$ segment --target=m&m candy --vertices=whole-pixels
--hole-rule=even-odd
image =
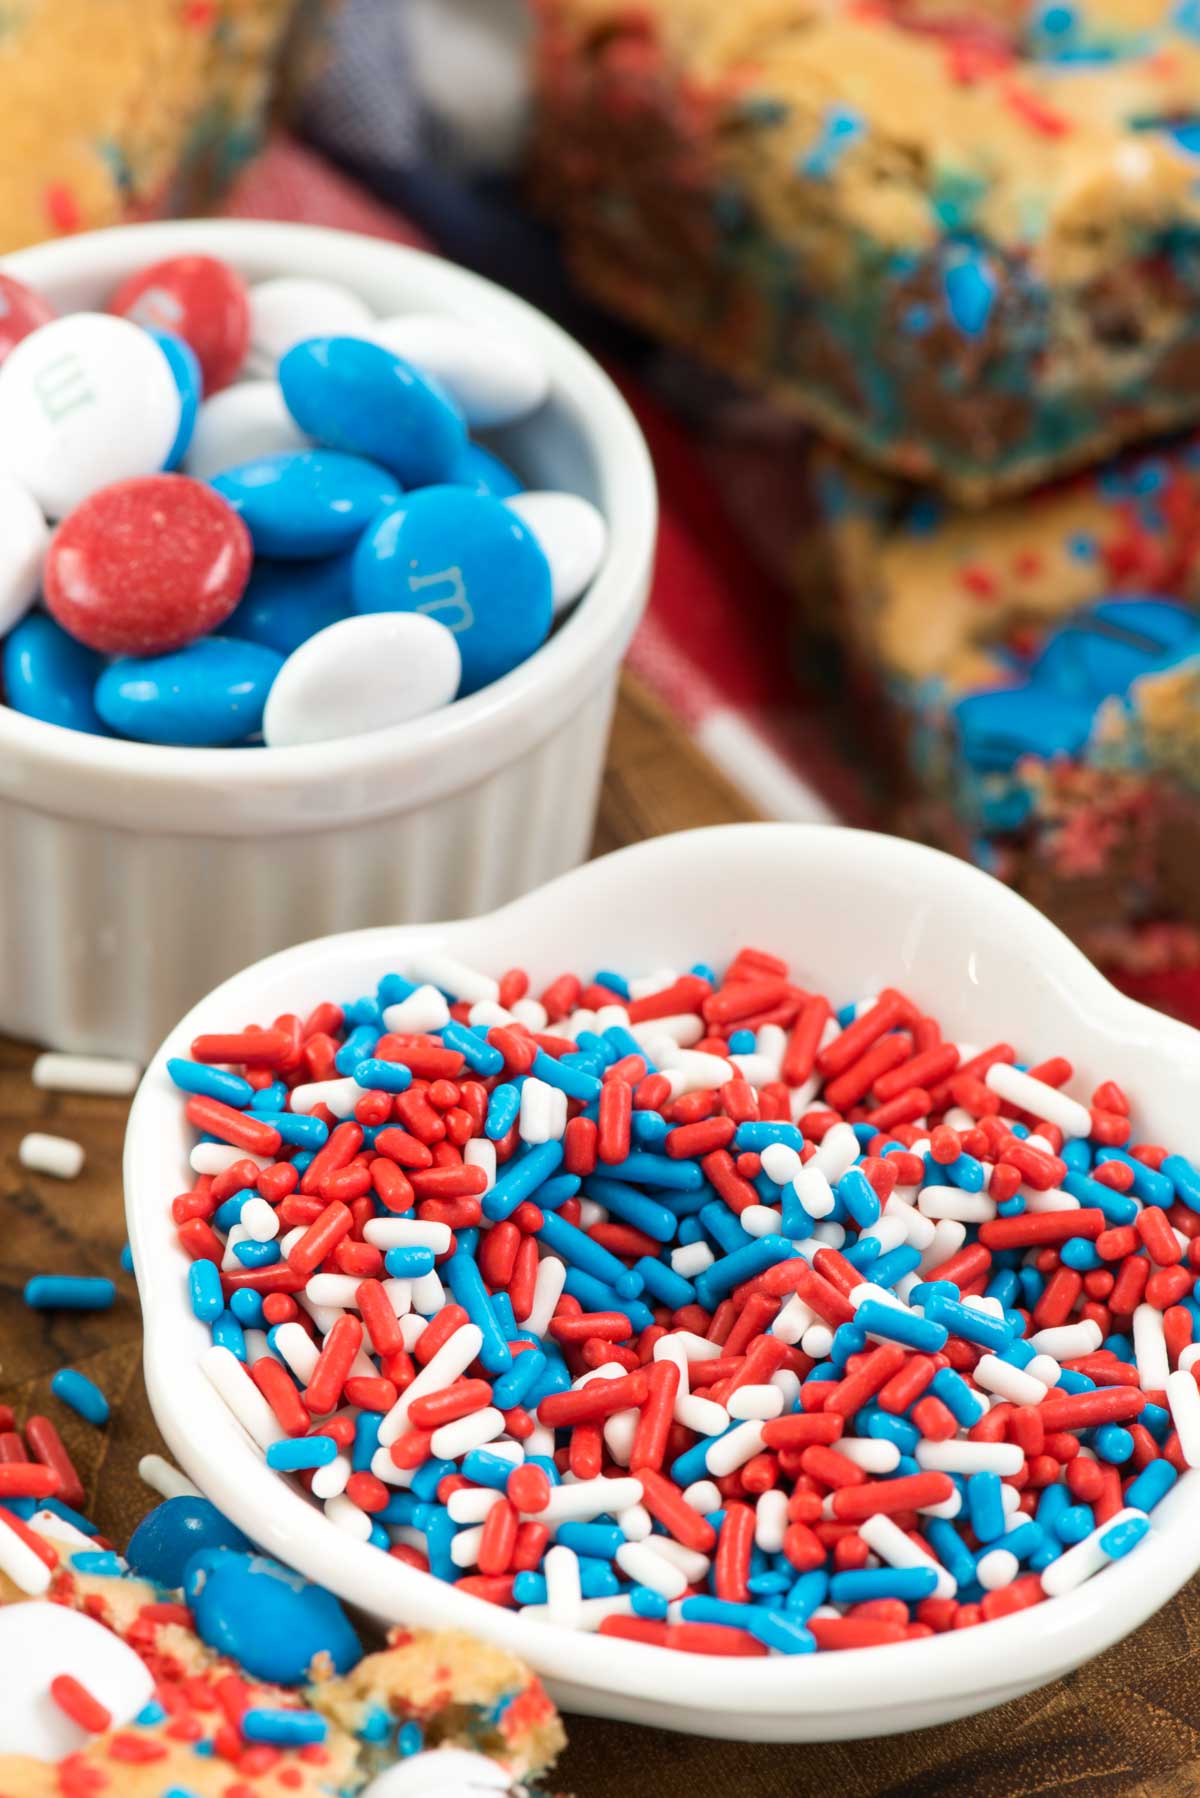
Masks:
[[[0,617],[4,698],[15,711],[65,728],[174,746],[291,748],[412,722],[503,677],[536,651],[592,581],[607,549],[606,525],[595,507],[575,494],[526,490],[518,472],[467,432],[526,420],[549,398],[549,372],[519,343],[485,325],[420,313],[376,319],[362,297],[333,281],[284,275],[248,287],[236,270],[212,256],[172,256],[130,275],[109,298],[108,311],[59,316],[21,285],[0,279]]]

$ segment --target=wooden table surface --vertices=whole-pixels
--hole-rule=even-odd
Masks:
[[[973,1798],[1006,1798],[1070,1791],[1084,1797],[1200,1794],[1200,1604],[1194,1584],[1140,1632],[1066,1680],[981,1717],[912,1735],[809,1748],[728,1744],[586,1719],[568,1720],[572,1744],[560,1769],[561,1784],[582,1798],[683,1798],[706,1791],[746,1798],[805,1798],[837,1792],[847,1798],[916,1798],[920,1794],[971,1794]],[[125,1102],[37,1092],[29,1082],[30,1047],[0,1040],[0,1170],[6,1250],[0,1275],[0,1398],[19,1412],[48,1411],[62,1431],[87,1486],[89,1513],[119,1545],[155,1498],[136,1477],[139,1456],[161,1446],[148,1407],[141,1376],[139,1314],[133,1278],[117,1271],[124,1235],[120,1175]],[[672,830],[744,819],[752,814],[645,692],[627,679],[619,706],[596,837],[597,852]],[[119,1298],[111,1313],[34,1314],[20,1300],[28,1276],[47,1271],[117,1275]],[[68,1185],[23,1171],[16,1159],[17,1141],[30,1128],[57,1131],[82,1141],[89,1157],[81,1178]],[[110,1397],[113,1418],[98,1432],[58,1405],[48,1392],[51,1373],[68,1362],[93,1376]]]

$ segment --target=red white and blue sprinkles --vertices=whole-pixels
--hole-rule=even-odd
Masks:
[[[1200,1464],[1199,1170],[1183,1155],[1137,1140],[1129,1100],[1111,1080],[1082,1101],[1062,1056],[1025,1066],[1011,1044],[963,1045],[894,988],[838,1010],[769,951],[742,949],[726,970],[559,976],[535,999],[520,968],[495,976],[430,952],[383,976],[375,994],[199,1039],[168,1067],[197,1131],[191,1189],[172,1200],[194,1313],[212,1330],[201,1368],[280,1476],[303,1486],[337,1529],[481,1598],[562,1625],[699,1653],[765,1656],[892,1644],[987,1622],[1068,1592],[1137,1546],[1182,1470]]]

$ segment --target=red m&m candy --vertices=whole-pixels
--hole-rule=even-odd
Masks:
[[[58,623],[78,641],[106,654],[149,656],[176,649],[214,631],[234,610],[246,586],[252,563],[251,539],[241,519],[212,488],[183,475],[163,474],[130,479],[98,490],[73,510],[58,529],[48,553],[44,577],[45,604]]]
[[[111,296],[107,309],[145,327],[169,331],[185,339],[200,361],[205,395],[210,395],[235,378],[245,357],[249,339],[249,309],[246,287],[238,274],[225,262],[203,255],[186,255],[165,259],[128,277]]]

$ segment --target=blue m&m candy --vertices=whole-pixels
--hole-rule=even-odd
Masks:
[[[223,634],[264,645],[286,656],[317,633],[350,615],[352,608],[351,572],[354,552],[348,551],[334,556],[303,562],[278,561],[262,558],[255,561],[243,598],[222,629]]]
[[[172,1591],[182,1587],[187,1565],[201,1550],[227,1550],[252,1552],[252,1544],[236,1526],[208,1500],[198,1495],[182,1495],[167,1499],[143,1518],[130,1539],[126,1557],[134,1573]]]
[[[212,636],[156,658],[118,658],[101,675],[95,686],[95,708],[105,723],[123,735],[141,741],[180,746],[231,746],[258,732],[269,689],[283,662],[283,656],[260,644]]]
[[[467,442],[464,419],[445,393],[403,359],[378,344],[360,338],[328,337],[308,339],[289,350],[279,363],[279,379],[286,405],[300,428],[329,448],[369,458],[392,470],[406,486],[420,486],[446,479],[461,455]]]
[[[353,574],[354,605],[359,612],[411,611],[427,614],[456,635],[462,660],[461,694],[471,693],[506,674],[539,647],[549,633],[552,611],[550,569],[544,554],[529,528],[500,501],[457,486],[431,486],[407,496],[366,531],[355,556]]]
[[[388,470],[360,457],[329,449],[267,455],[228,470],[213,479],[212,485],[245,520],[257,555],[292,560],[331,555],[350,546],[381,510],[396,503],[401,488]]]
[[[503,500],[516,496],[524,491],[524,485],[509,466],[484,446],[470,442],[465,447],[445,479],[448,484],[465,487],[475,492]]]
[[[104,665],[104,658],[66,633],[52,618],[40,612],[29,615],[11,631],[3,647],[3,682],[7,702],[16,712],[70,729],[104,735],[108,734],[94,707],[93,694],[97,678]]]
[[[178,468],[191,443],[203,390],[203,383],[199,360],[189,344],[182,338],[170,332],[151,329],[150,334],[162,349],[178,391],[180,400],[180,420],[177,432],[164,464],[165,470],[170,471]]]
[[[326,1652],[336,1672],[345,1672],[361,1657],[361,1645],[336,1597],[265,1557],[215,1548],[202,1550],[188,1562],[183,1583],[184,1594],[193,1611],[197,1633],[211,1648],[234,1659],[254,1678],[280,1684],[298,1683],[307,1677],[315,1656]]]

